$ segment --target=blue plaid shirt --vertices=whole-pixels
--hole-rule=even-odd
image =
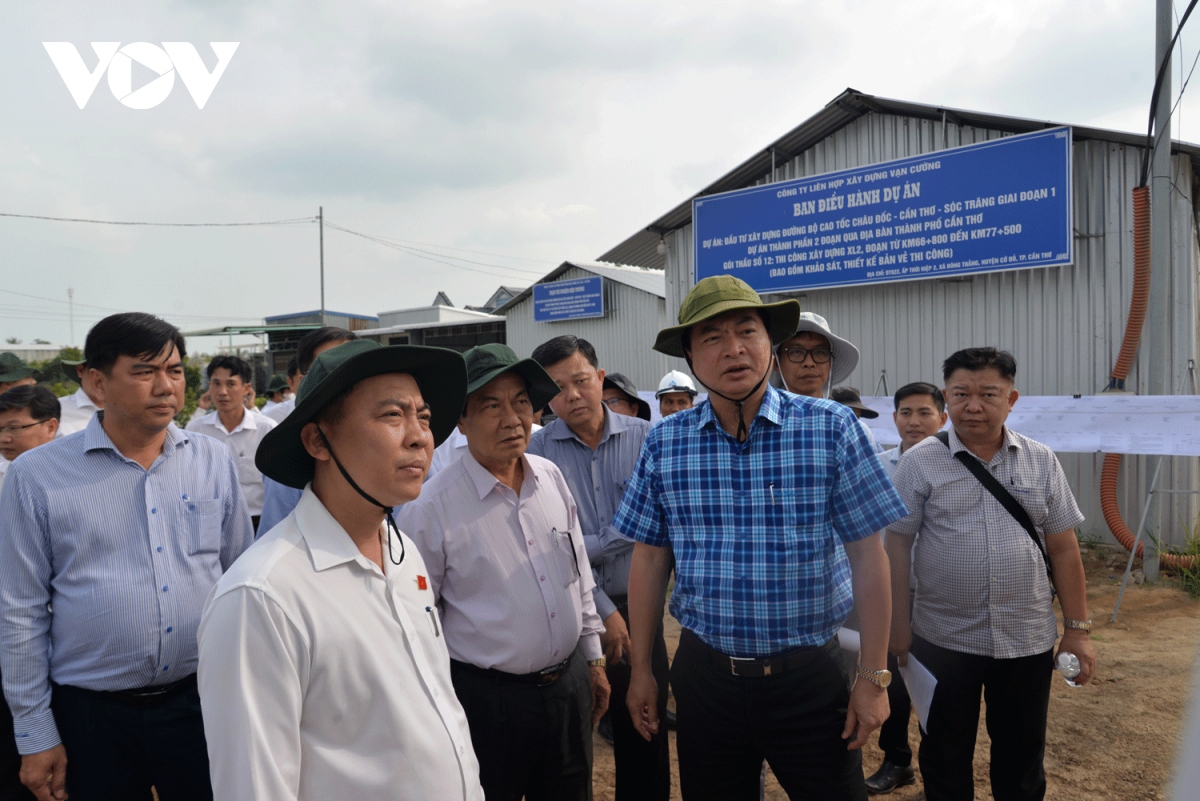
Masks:
[[[798,647],[825,643],[832,638],[852,608],[849,564],[841,543],[862,540],[908,514],[851,410],[834,402],[793,395],[769,387],[744,444],[723,430],[708,401],[669,417],[650,431],[612,526],[637,542],[674,549],[677,579],[670,604],[671,613],[712,648],[735,657],[766,657]]]

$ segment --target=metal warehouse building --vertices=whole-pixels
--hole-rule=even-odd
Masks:
[[[804,309],[827,316],[835,332],[854,341],[862,349],[862,362],[848,381],[868,394],[883,394],[915,379],[940,382],[940,361],[959,348],[991,344],[1012,351],[1018,362],[1018,389],[1025,395],[1094,395],[1104,390],[1119,350],[1130,305],[1133,277],[1131,189],[1138,183],[1144,136],[1073,126],[1074,261],[1073,265],[782,294],[768,298],[798,297]],[[695,197],[872,164],[1052,127],[1057,124],[888,100],[848,89],[815,115],[698,193]],[[1170,393],[1195,393],[1188,370],[1200,342],[1196,199],[1200,192],[1200,147],[1177,142],[1172,147],[1174,197],[1171,209],[1172,264],[1169,308],[1148,310],[1150,315],[1167,315],[1170,333]],[[665,310],[672,323],[683,297],[694,283],[691,197],[600,257],[604,261],[665,270]],[[1102,454],[1059,454],[1087,520],[1084,536],[1111,539],[1098,503]],[[1141,512],[1153,457],[1127,457],[1122,468],[1120,503],[1125,520],[1135,524]],[[1162,507],[1167,543],[1181,544],[1185,535],[1180,521],[1195,521],[1200,507],[1193,496],[1176,495]],[[1196,490],[1200,472],[1194,457],[1169,457],[1159,486]],[[620,332],[631,358],[645,358],[660,323],[630,319],[630,330]],[[1126,387],[1140,394],[1149,392],[1143,358],[1136,359]],[[651,372],[659,376],[668,365],[662,361]]]
[[[661,268],[650,269],[568,260],[535,283],[546,284],[592,277],[601,277],[603,286],[603,316],[544,322],[534,320],[534,287],[528,287],[494,312],[505,316],[507,344],[522,356],[528,356],[540,344],[556,336],[573,334],[591,342],[597,351],[601,368],[625,374],[641,390],[653,390],[668,369],[668,359],[651,348],[658,331],[675,318],[674,309],[668,316],[664,274]]]

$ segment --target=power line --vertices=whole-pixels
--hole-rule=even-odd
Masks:
[[[83,218],[73,218],[0,212],[0,217],[97,224],[127,226],[180,227],[237,227],[290,225],[316,222],[316,217],[293,218],[269,221],[239,222],[211,223],[190,223],[104,220]]]
[[[58,304],[69,305],[71,301],[67,301],[0,288],[0,293],[9,294]],[[249,321],[261,319],[248,317],[242,318],[223,316],[173,314],[172,317],[181,318],[188,318],[202,320],[212,320],[223,319]],[[128,309],[76,302],[75,306],[112,313],[117,313],[129,311]],[[68,315],[68,310],[47,311],[46,314],[57,314]],[[22,306],[18,311],[35,311]]]
[[[465,270],[494,276],[507,280],[514,280],[514,276],[466,266],[457,262],[461,262],[504,270],[514,273],[521,273],[532,276],[541,277],[544,273],[540,271],[534,271],[501,265],[464,259],[446,254],[437,253],[416,248],[383,238],[355,231],[327,221],[324,224],[329,227],[426,260]],[[453,259],[456,261],[448,261],[444,259]]]

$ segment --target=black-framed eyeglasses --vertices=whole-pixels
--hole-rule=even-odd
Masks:
[[[16,435],[23,431],[38,425],[48,422],[50,418],[24,425],[11,424],[0,428],[0,436],[9,435]]]
[[[582,578],[577,552],[574,542],[572,532],[568,529],[561,533],[566,533],[570,546],[571,554],[572,554],[576,571],[577,577]],[[556,528],[552,528],[552,535],[557,539],[558,534],[560,533]]]
[[[828,363],[834,356],[830,348],[819,348],[809,349],[796,346],[780,348],[782,352],[790,362],[799,364],[804,362],[810,354],[815,364],[820,364]]]

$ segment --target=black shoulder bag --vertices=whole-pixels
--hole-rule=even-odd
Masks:
[[[1038,536],[1034,525],[1026,510],[1001,483],[987,469],[982,462],[965,450],[961,450],[954,455],[983,486],[1026,531],[1035,544],[1045,563],[1047,575],[1053,591],[1054,585],[1050,562],[1046,548]],[[934,436],[950,450],[949,435],[947,431],[940,431]]]

